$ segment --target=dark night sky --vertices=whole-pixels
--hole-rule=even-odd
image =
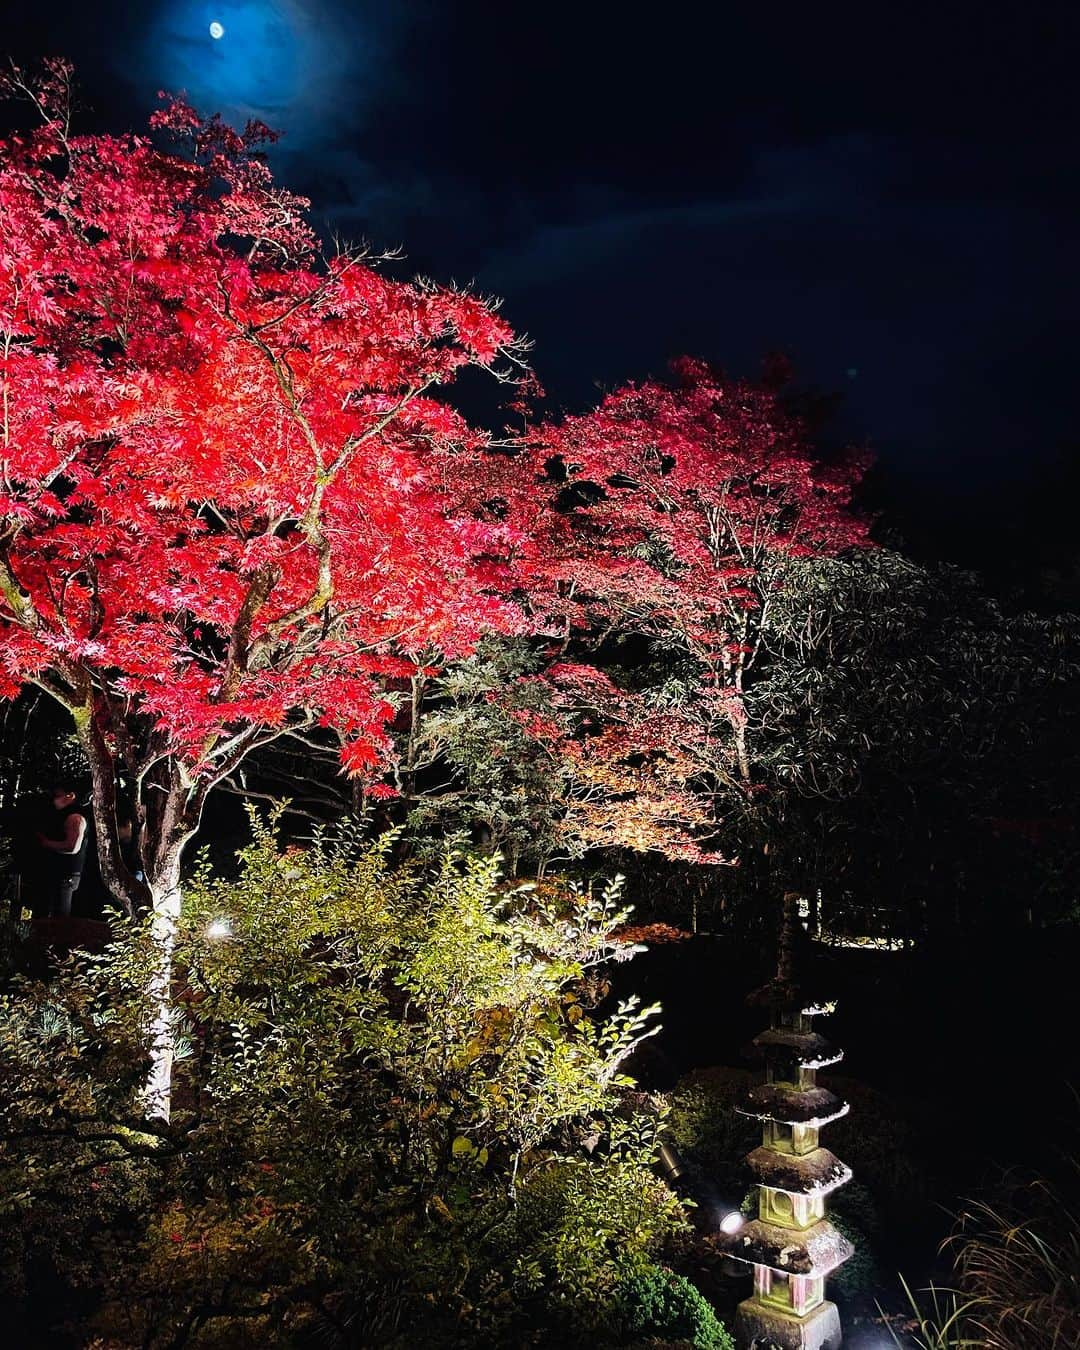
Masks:
[[[750,374],[768,349],[788,350],[805,379],[845,394],[840,431],[876,448],[896,503],[947,550],[950,535],[970,542],[973,557],[997,540],[1017,549],[1036,536],[1039,486],[1054,465],[1058,524],[1076,442],[1073,417],[1078,296],[1075,217],[1078,196],[1075,97],[1080,32],[1073,4],[994,7],[962,4],[749,4],[465,3],[431,0],[243,0],[76,4],[44,0],[5,25],[4,47],[22,61],[53,52],[75,59],[90,124],[118,130],[143,123],[159,87],[184,88],[203,109],[262,116],[287,134],[275,159],[280,176],[313,197],[318,216],[338,233],[407,248],[410,269],[503,295],[507,317],[536,340],[535,367],[559,404],[580,408],[603,385],[661,369],[668,357],[687,350]],[[214,19],[227,31],[216,43],[207,30]]]

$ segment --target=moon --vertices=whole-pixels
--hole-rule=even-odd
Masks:
[[[288,132],[287,146],[276,153],[275,162],[283,172],[285,161],[340,133],[340,116],[361,118],[369,104],[357,101],[356,89],[370,91],[386,69],[386,55],[414,7],[406,4],[377,5],[344,0],[166,0],[136,7],[147,15],[145,27],[129,26],[131,47],[124,46],[122,69],[136,68],[148,96],[156,89],[184,90],[193,106],[217,112],[233,126],[254,118]],[[331,99],[338,104],[334,119],[326,119],[326,105]]]

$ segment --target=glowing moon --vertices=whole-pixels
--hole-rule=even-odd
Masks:
[[[212,21],[209,26],[209,32],[211,37],[216,40],[221,39],[224,35],[225,30],[222,24],[217,21]]]

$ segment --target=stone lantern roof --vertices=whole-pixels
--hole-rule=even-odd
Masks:
[[[765,1083],[749,1088],[741,1104],[735,1108],[739,1113],[756,1119],[790,1125],[810,1125],[819,1127],[848,1113],[849,1105],[827,1089],[820,1087],[800,1088],[779,1083]]]
[[[824,1277],[849,1258],[854,1249],[851,1244],[831,1223],[823,1219],[797,1235],[790,1229],[764,1222],[759,1219],[748,1223],[725,1242],[725,1248],[730,1255],[745,1262],[766,1266],[782,1274]]]
[[[820,1147],[802,1155],[786,1155],[765,1147],[759,1147],[748,1155],[746,1161],[758,1183],[793,1194],[814,1196],[827,1194],[848,1182],[852,1176],[851,1170],[828,1149]]]
[[[796,1062],[807,1068],[822,1068],[839,1062],[843,1057],[843,1052],[835,1047],[823,1036],[815,1032],[807,1032],[784,1028],[771,1028],[754,1037],[753,1044],[760,1049],[778,1048],[790,1051]]]
[[[828,997],[816,985],[776,976],[750,994],[747,999],[748,1005],[791,1009],[806,1017],[827,1015],[835,1011],[836,1004],[835,999]]]

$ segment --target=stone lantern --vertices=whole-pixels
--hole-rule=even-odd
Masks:
[[[735,1336],[740,1350],[836,1350],[842,1344],[837,1306],[825,1300],[825,1278],[853,1253],[851,1245],[825,1217],[826,1196],[851,1178],[851,1171],[818,1141],[823,1126],[847,1113],[849,1105],[816,1082],[817,1070],[840,1061],[843,1054],[812,1028],[815,1019],[833,1010],[834,1005],[812,998],[791,979],[795,897],[787,897],[778,976],[752,997],[771,1008],[771,1025],[753,1042],[765,1053],[766,1082],[751,1088],[737,1110],[762,1122],[763,1140],[747,1159],[758,1188],[758,1216],[720,1243],[730,1257],[754,1266],[754,1293],[738,1307]]]

